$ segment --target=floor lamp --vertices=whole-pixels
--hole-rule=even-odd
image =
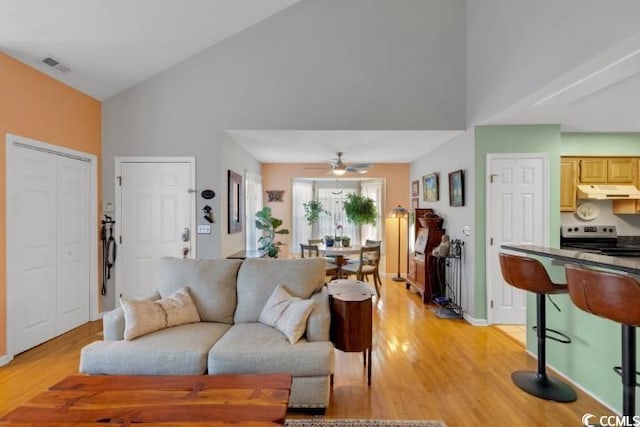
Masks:
[[[405,280],[400,274],[400,262],[401,258],[400,254],[401,236],[401,219],[407,216],[408,210],[400,205],[392,209],[389,215],[390,218],[397,218],[398,222],[398,244],[397,267],[397,275],[391,279],[397,282],[405,282]]]

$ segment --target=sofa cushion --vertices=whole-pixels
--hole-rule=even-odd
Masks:
[[[303,339],[292,345],[284,335],[275,329],[260,323],[239,323],[232,326],[221,339],[217,341],[209,353],[208,362],[208,374],[217,374],[289,373],[295,376],[319,376],[332,374],[334,367],[334,348],[330,342],[309,342]]]
[[[330,326],[331,318],[328,291],[325,285],[320,291],[315,293],[311,296],[311,300],[314,301],[314,305],[307,321],[306,332],[305,336],[308,341],[329,341],[330,337]]]
[[[80,371],[87,374],[128,375],[194,375],[206,373],[208,353],[211,347],[229,328],[228,324],[200,322],[178,326],[158,331],[131,341],[97,341],[86,346],[81,350]]]
[[[311,295],[322,287],[324,282],[326,261],[321,258],[311,258],[284,260],[260,259],[248,259],[243,262],[238,272],[237,283],[237,305],[234,317],[234,323],[249,322],[258,322],[261,311],[277,285],[283,285],[291,295],[307,300]]]
[[[305,300],[292,296],[281,286],[277,286],[265,305],[260,315],[259,321],[265,325],[273,327],[282,333],[287,337],[291,344],[295,344],[302,336],[305,333],[308,317],[314,305],[314,300]]]
[[[121,297],[121,304],[124,312],[125,324],[124,338],[128,341],[155,331],[166,328],[180,325],[190,323],[200,322],[200,317],[187,288],[182,288],[170,296],[153,301],[149,300],[128,300]]]
[[[172,294],[177,290],[183,287],[188,287],[202,320],[208,322],[232,323],[236,302],[236,277],[242,260],[212,259],[189,259],[163,258],[159,261],[158,276],[158,291],[163,298]]]

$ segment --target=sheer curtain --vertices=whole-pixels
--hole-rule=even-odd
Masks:
[[[376,205],[377,211],[376,225],[374,226],[368,224],[362,225],[362,235],[361,244],[363,244],[367,239],[372,240],[382,241],[381,250],[384,253],[384,225],[385,221],[384,202],[384,181],[381,179],[374,179],[370,180],[363,180],[361,183],[361,194],[374,200]]]
[[[245,207],[246,241],[246,250],[256,250],[258,246],[257,241],[259,237],[258,235],[258,231],[255,226],[255,213],[263,208],[262,194],[262,180],[261,175],[250,171],[246,171],[245,176],[245,187],[246,203]]]
[[[292,219],[291,242],[292,246],[289,253],[299,253],[300,243],[307,244],[309,239],[312,238],[312,228],[308,223],[304,215],[304,208],[303,204],[309,201],[313,200],[314,190],[314,183],[310,180],[297,179],[293,181],[292,192]]]

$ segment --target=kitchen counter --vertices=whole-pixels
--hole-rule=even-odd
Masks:
[[[639,275],[640,275],[640,258],[620,257],[609,256],[575,250],[551,248],[547,247],[530,245],[514,245],[504,244],[500,248],[507,250],[533,255],[540,256],[563,262],[602,268]]]

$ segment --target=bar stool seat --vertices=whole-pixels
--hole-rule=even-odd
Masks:
[[[537,397],[558,402],[574,402],[577,398],[575,391],[566,383],[556,378],[550,377],[546,374],[546,337],[564,343],[572,342],[569,337],[557,331],[546,329],[546,295],[568,293],[567,286],[553,283],[543,265],[537,260],[530,258],[511,254],[499,253],[501,270],[505,281],[512,286],[527,291],[536,293],[537,301],[537,332],[538,356],[537,371],[518,371],[511,373],[512,381],[520,388],[526,392]],[[547,336],[547,331],[553,332],[563,337],[563,339]]]
[[[626,275],[585,268],[575,265],[566,265],[565,268],[570,296],[574,304],[582,310],[597,316],[611,320],[622,325],[622,343],[621,347],[622,358],[623,408],[622,415],[627,416],[632,419],[635,414],[636,362],[636,333],[635,328],[640,325],[640,282],[633,277]],[[614,371],[619,372],[617,366]]]

